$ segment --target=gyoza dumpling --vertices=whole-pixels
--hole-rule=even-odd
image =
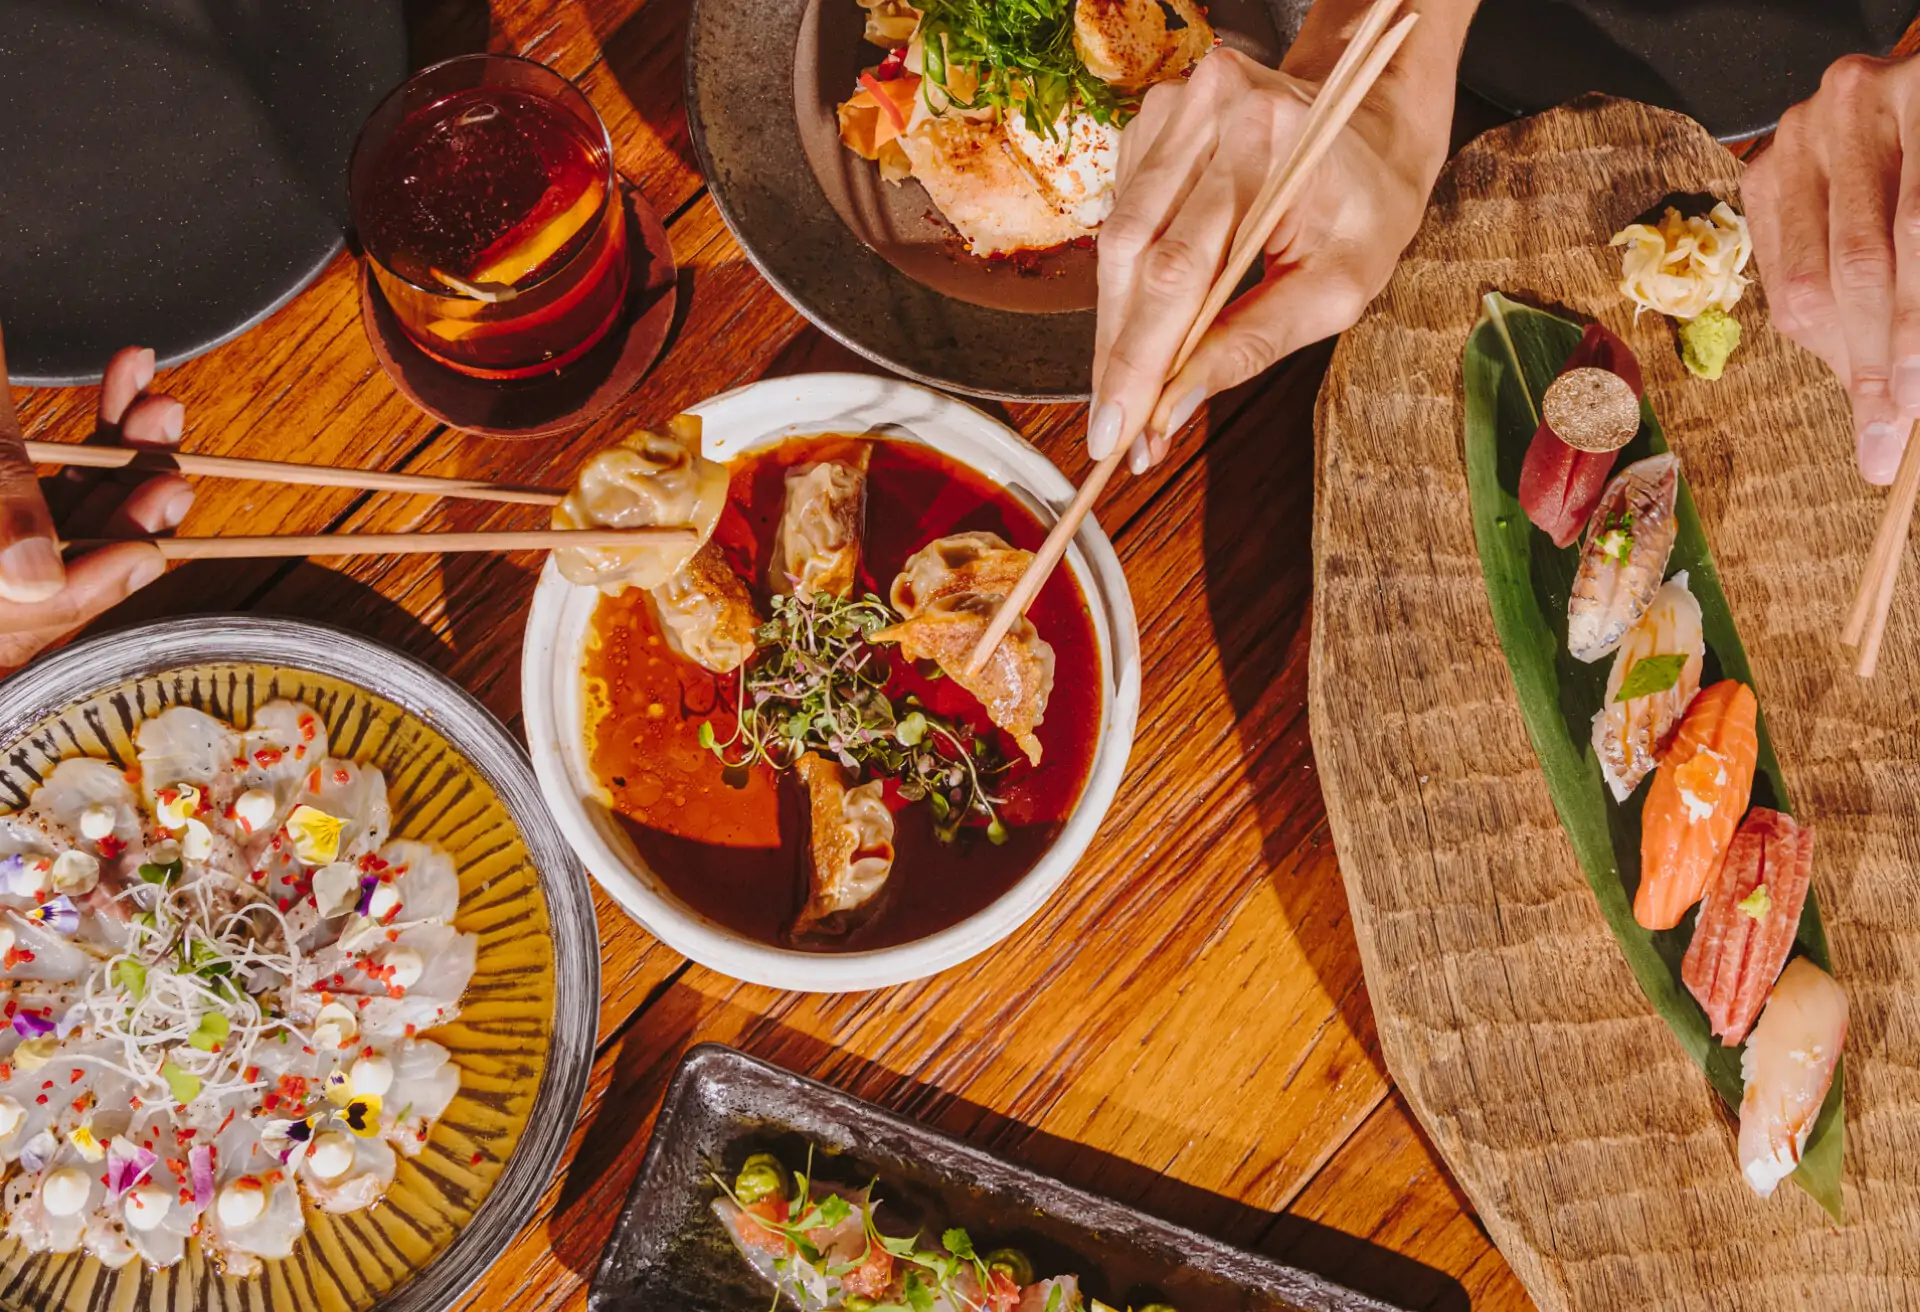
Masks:
[[[670,420],[665,433],[639,432],[589,459],[562,503],[554,509],[552,525],[560,529],[621,528],[685,525],[694,528],[700,546],[710,538],[728,496],[729,478],[725,467],[700,455],[700,420],[684,415]],[[618,594],[630,585],[653,589],[668,581],[687,561],[692,551],[661,546],[566,548],[554,552],[557,567],[568,580]]]
[[[850,776],[842,766],[810,752],[801,756],[795,766],[808,791],[811,832],[809,842],[809,897],[793,927],[794,937],[845,932],[852,914],[873,900],[883,889],[894,859],[894,821],[884,802],[880,779],[849,788]]]
[[[968,533],[937,540],[910,557],[890,589],[892,604],[906,619],[871,635],[869,642],[897,643],[908,660],[930,659],[982,704],[992,722],[1012,735],[1032,763],[1038,766],[1043,752],[1034,730],[1042,723],[1054,676],[1054,651],[1025,616],[1018,618],[978,673],[966,671],[973,651],[1003,599],[1033,557],[989,533]]]
[[[666,643],[679,654],[716,673],[727,673],[739,667],[755,651],[753,636],[758,620],[750,593],[714,544],[708,541],[662,585],[649,589],[651,607]]]
[[[872,446],[863,442],[849,456],[797,466],[787,471],[782,516],[775,538],[767,583],[775,595],[851,597],[860,559],[867,472]]]

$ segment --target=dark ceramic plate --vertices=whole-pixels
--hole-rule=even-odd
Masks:
[[[405,74],[407,46],[401,0],[0,0],[0,313],[14,382],[33,386],[97,381],[111,352],[128,343],[148,345],[166,365],[202,353],[254,325],[312,281],[343,245],[346,161],[357,131],[384,93]]]
[[[1094,335],[1094,252],[1058,252],[1024,273],[962,254],[917,181],[894,187],[878,181],[874,166],[839,147],[834,106],[856,89],[858,72],[883,54],[860,37],[864,12],[854,0],[696,0],[687,43],[687,102],[692,139],[717,206],[749,257],[774,286],[823,330],[870,359],[920,381],[974,395],[1001,399],[1076,400],[1087,396]],[[1271,64],[1298,25],[1301,0],[1212,0],[1208,13],[1223,40]]]
[[[1473,23],[1463,58],[1461,81],[1494,104],[1516,114],[1538,112],[1594,90],[1687,113],[1724,141],[1741,139],[1770,131],[1786,108],[1816,91],[1825,68],[1850,51],[1886,55],[1920,9],[1916,0],[1528,0],[1485,0]]]
[[[692,1048],[672,1082],[639,1175],[590,1291],[589,1312],[767,1312],[771,1292],[739,1257],[709,1207],[717,1192],[710,1173],[731,1176],[752,1151],[776,1151],[785,1161],[803,1160],[811,1145],[818,1177],[859,1186],[876,1176],[896,1227],[943,1223],[963,1226],[984,1246],[1017,1245],[1031,1254],[1042,1273],[1078,1273],[1083,1290],[1120,1308],[1162,1298],[1185,1312],[1391,1312],[1389,1306],[1306,1272],[1254,1256],[1032,1172],[825,1085],[800,1077],[716,1044]]]

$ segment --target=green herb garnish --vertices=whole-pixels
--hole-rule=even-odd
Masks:
[[[139,876],[145,883],[165,886],[181,874],[183,863],[180,859],[164,863],[143,863],[136,869]]]
[[[709,721],[701,724],[697,737],[743,784],[747,769],[760,763],[782,772],[813,751],[857,772],[896,779],[903,799],[927,801],[938,839],[952,842],[969,816],[985,820],[989,841],[1003,844],[1008,832],[995,810],[1000,800],[989,791],[989,781],[1008,767],[991,744],[908,699],[898,708],[883,690],[889,674],[887,649],[867,642],[870,635],[896,622],[897,616],[879,598],[869,595],[857,600],[825,596],[774,598],[772,618],[755,632],[756,656],[740,668],[735,731],[722,741]]]
[[[1625,702],[1667,690],[1673,687],[1678,680],[1687,658],[1683,653],[1650,656],[1639,661],[1630,668],[1613,700],[1617,702]]]
[[[923,69],[928,83],[939,87],[955,107],[965,110],[991,109],[1000,120],[1017,111],[1030,131],[1050,141],[1063,114],[1087,112],[1097,123],[1123,125],[1138,105],[1090,73],[1073,45],[1075,0],[928,0],[919,29],[924,48]],[[970,98],[955,94],[954,74],[969,71],[978,82]],[[928,108],[938,108],[928,96]]]

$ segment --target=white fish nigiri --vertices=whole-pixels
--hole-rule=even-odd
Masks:
[[[1790,961],[1775,984],[1762,1015],[1748,1039],[1741,1063],[1745,1089],[1740,1112],[1738,1151],[1743,1173],[1756,1194],[1766,1197],[1796,1169],[1835,1074],[1849,1019],[1845,994],[1831,977],[1805,958]]]
[[[1675,509],[1679,480],[1679,457],[1666,453],[1634,462],[1614,477],[1603,492],[1585,528],[1578,571],[1571,590],[1568,609],[1568,649],[1575,658],[1590,663],[1614,651],[1647,610],[1660,587],[1677,532]]]
[[[1658,754],[1678,725],[1699,687],[1705,649],[1700,606],[1689,590],[1684,570],[1659,588],[1644,613],[1620,643],[1607,684],[1604,704],[1593,720],[1592,745],[1615,800],[1623,803],[1656,764]],[[1662,668],[1677,659],[1679,665],[1670,682],[1650,692],[1620,701],[1622,690],[1633,691],[1630,681],[1636,666],[1653,658],[1664,658]]]

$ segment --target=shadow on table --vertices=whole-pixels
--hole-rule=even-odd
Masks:
[[[681,1056],[694,1043],[717,1037],[791,1070],[818,1078],[1027,1167],[1187,1227],[1307,1270],[1400,1307],[1451,1311],[1469,1307],[1465,1291],[1453,1277],[1364,1240],[1296,1216],[1270,1213],[1168,1177],[1144,1165],[1040,1131],[875,1062],[863,1061],[820,1038],[758,1013],[759,990],[720,1006],[681,973],[662,986],[658,997],[613,1044],[614,1058],[604,1097],[584,1115],[578,1155],[564,1166],[559,1196],[546,1232],[558,1260],[590,1280],[641,1162],[664,1091]]]

